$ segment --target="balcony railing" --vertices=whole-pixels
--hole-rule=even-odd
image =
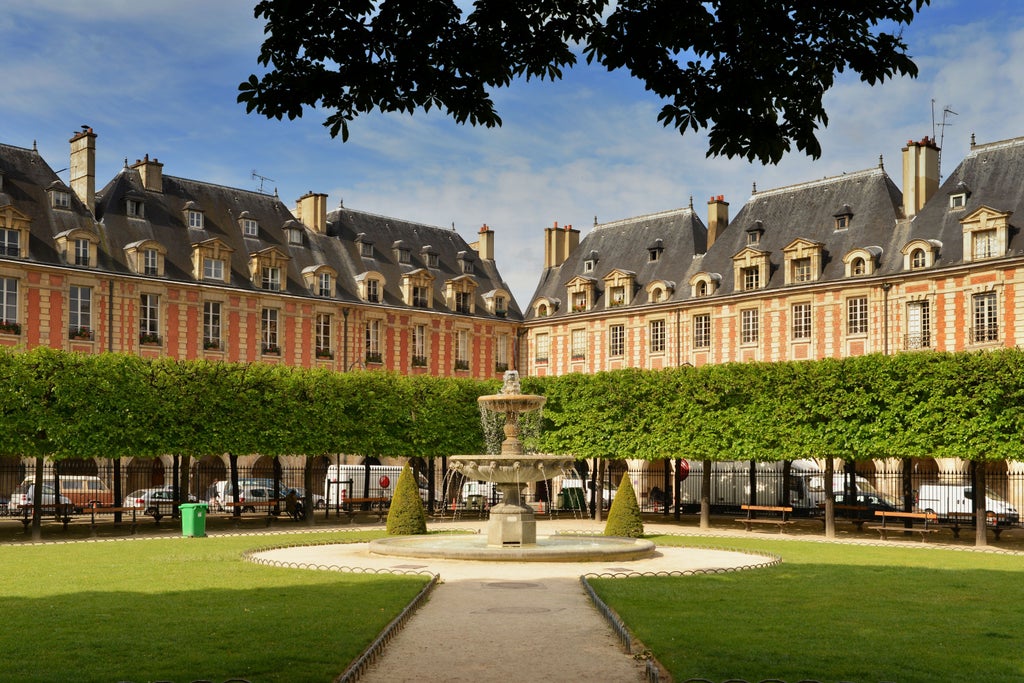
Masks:
[[[908,350],[924,348],[931,348],[930,338],[930,334],[926,333],[924,334],[909,334],[905,335],[904,348]]]

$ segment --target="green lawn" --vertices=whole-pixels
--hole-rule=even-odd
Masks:
[[[2,680],[99,682],[246,678],[255,681],[332,681],[421,590],[428,578],[349,574],[257,566],[240,559],[244,550],[272,545],[359,539],[381,535],[333,532],[271,537],[158,538],[116,542],[3,546],[0,551],[4,566],[0,590]]]
[[[807,678],[822,681],[925,683],[974,681],[1018,683],[1024,679],[1024,557],[908,547],[898,544],[884,547],[769,540],[655,537],[656,544],[764,550],[781,556],[784,564],[768,569],[722,575],[592,580],[595,589],[678,681],[700,676],[716,682],[734,678],[756,681],[773,677],[791,682]]]

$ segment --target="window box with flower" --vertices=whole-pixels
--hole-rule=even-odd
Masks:
[[[469,361],[465,360],[457,359],[455,362],[455,370],[469,370]]]
[[[279,346],[270,344],[264,344],[262,347],[262,353],[265,355],[280,355],[280,350]]]
[[[414,355],[412,358],[412,363],[411,363],[413,367],[427,367],[427,357],[425,356]]]
[[[158,334],[152,333],[140,333],[139,338],[139,344],[146,346],[157,346],[161,344],[161,338]]]
[[[213,350],[218,351],[222,350],[221,343],[219,340],[206,338],[203,342],[203,346],[204,350]]]
[[[69,338],[72,340],[84,340],[91,341],[93,338],[93,334],[91,329],[87,327],[78,327],[69,329]]]
[[[17,335],[21,335],[21,327],[19,323],[12,321],[0,321],[0,333],[6,334]]]
[[[509,368],[508,363],[496,362],[495,365],[495,373],[502,373],[506,372]]]
[[[383,362],[381,353],[366,353],[365,358],[366,363],[380,364]]]
[[[334,356],[333,352],[329,349],[325,348],[317,348],[315,351],[316,358],[323,360],[332,360]]]

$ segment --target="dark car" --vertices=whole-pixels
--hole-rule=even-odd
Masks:
[[[889,511],[899,511],[903,509],[896,500],[876,492],[857,494],[855,498],[845,494],[836,494],[835,499],[835,514],[836,518],[859,519],[874,519],[876,511],[882,510]]]

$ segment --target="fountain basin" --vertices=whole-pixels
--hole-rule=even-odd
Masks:
[[[520,454],[512,456],[466,455],[454,455],[449,457],[449,468],[462,474],[468,479],[486,481],[502,484],[524,484],[553,478],[562,474],[573,466],[574,461],[572,457],[543,454]]]
[[[479,535],[431,534],[420,536],[400,536],[377,539],[369,543],[369,552],[374,555],[414,558],[493,561],[528,562],[595,562],[615,560],[632,560],[652,557],[655,553],[655,544],[649,540],[617,537],[578,535],[539,536],[534,544],[505,547],[488,545],[485,537]]]

